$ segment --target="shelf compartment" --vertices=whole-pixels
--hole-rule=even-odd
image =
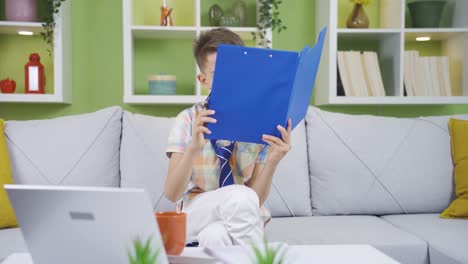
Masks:
[[[133,104],[191,104],[202,101],[208,92],[200,86],[196,78],[199,71],[192,54],[192,41],[203,32],[214,28],[209,25],[208,10],[215,3],[219,3],[222,8],[230,7],[234,1],[206,0],[168,0],[168,5],[174,8],[175,14],[174,18],[175,26],[169,27],[163,27],[159,26],[161,0],[156,1],[150,0],[122,0],[123,20],[123,46],[124,68],[124,103]],[[177,76],[176,89],[176,95],[167,96],[149,95],[148,76],[164,73]],[[256,46],[252,33],[258,32],[256,26],[257,0],[243,0],[247,3],[246,24],[242,27],[228,27],[231,31],[238,33],[247,46]],[[182,14],[186,12],[182,20],[176,16]],[[271,34],[266,35],[271,39]]]
[[[401,76],[400,69],[401,61],[400,57],[401,47],[401,33],[374,33],[360,33],[354,34],[342,33],[338,34],[338,51],[372,51],[377,53],[379,62],[380,70],[386,94],[386,96],[400,96],[404,94],[401,88],[400,90]],[[340,74],[338,70],[336,74]]]
[[[449,1],[446,1],[447,3],[443,11],[442,10],[442,15],[440,23],[440,28],[444,28],[448,29],[453,28],[468,28],[468,17],[466,14],[466,10],[468,10],[468,1],[464,0],[453,0]],[[406,0],[405,7],[406,12],[405,13],[405,28],[413,28],[411,17],[408,6],[408,0]]]
[[[373,1],[374,12],[366,8],[371,24],[369,29],[346,29],[346,21],[352,10],[353,4],[348,0],[316,0],[315,10],[320,10],[316,15],[316,31],[327,25],[329,30],[323,52],[321,64],[317,77],[315,93],[315,104],[320,105],[431,105],[468,104],[468,49],[468,17],[465,13],[468,8],[468,0],[449,0],[457,6],[453,11],[453,23],[441,23],[442,28],[409,28],[405,23],[410,22],[408,15],[407,0],[381,0]],[[337,52],[346,50],[370,50],[378,53],[387,96],[383,97],[371,97],[337,96],[337,79],[339,73],[337,65]],[[418,50],[421,56],[448,56],[451,70],[452,96],[416,96],[408,97],[404,96],[404,84],[403,79],[405,50]],[[401,18],[400,24],[391,25],[386,23],[382,16],[385,4],[395,4],[392,11],[395,18],[392,22],[399,22],[397,17]],[[421,36],[430,36],[433,40],[429,42],[416,42],[415,38]]]
[[[26,22],[6,21],[4,6],[4,0],[0,0],[0,80],[8,77],[16,81],[16,93],[12,94],[0,94],[0,102],[5,103],[71,103],[72,99],[72,93],[71,30],[71,1],[66,1],[61,7],[60,14],[56,15],[56,24],[54,34],[54,42],[53,46],[47,45],[39,34],[43,29],[42,22]],[[41,63],[44,65],[46,82],[45,89],[46,94],[24,94],[24,65],[28,62],[30,53],[39,53],[41,57]],[[43,18],[46,11],[47,0],[37,0],[37,19]],[[35,34],[32,36],[26,36],[18,35],[19,30],[31,31]],[[52,49],[52,55],[47,50],[48,48]]]
[[[201,10],[200,8],[201,16],[201,26],[206,27],[210,27],[209,18],[209,10],[212,5],[217,4],[222,8],[224,14],[228,14],[232,6],[235,1],[231,1],[209,0],[200,0],[201,4]],[[257,23],[256,22],[256,0],[244,0],[246,7],[246,12],[245,25],[242,27],[255,27]]]
[[[160,26],[160,16],[161,18],[160,7],[164,0],[132,0],[133,10],[133,15],[132,24],[142,26]],[[197,26],[195,16],[196,4],[196,0],[167,0],[169,8],[173,8],[172,15],[175,26]]]
[[[369,28],[374,29],[382,28],[391,29],[401,29],[403,26],[403,14],[402,10],[403,6],[403,0],[374,0],[369,6],[363,7],[369,19]],[[348,0],[337,0],[337,7],[338,28],[342,29],[346,28],[346,22],[353,10],[354,6],[355,5]]]
[[[53,56],[49,56],[47,49],[48,47],[41,37],[37,36],[4,35],[3,35],[0,35],[0,61],[0,80],[7,78],[13,79],[16,83],[16,95],[20,95],[24,93],[25,85],[24,66],[29,60],[29,54],[38,52],[41,58],[41,62],[44,66],[46,79],[45,92],[48,94],[54,94],[54,65]],[[8,96],[7,98],[12,98],[12,96]],[[46,97],[38,97],[42,99]]]
[[[466,48],[468,45],[468,32],[462,33],[447,32],[427,33],[417,33],[411,32],[405,34],[405,50],[418,50],[420,56],[447,56],[449,60],[451,86],[452,90],[452,95],[457,96],[468,96],[468,52]],[[434,38],[430,41],[424,42],[416,42],[415,39],[418,36],[426,36],[426,34]],[[468,100],[464,102],[468,104]],[[441,97],[442,100],[445,97]]]
[[[149,91],[148,76],[164,73],[176,76],[176,95],[195,95],[195,63],[192,52],[192,39],[134,39],[133,43],[134,47],[134,54],[133,61],[134,69],[133,74],[134,78],[133,87],[133,95],[148,95]]]

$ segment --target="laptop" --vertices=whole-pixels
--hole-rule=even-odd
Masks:
[[[135,246],[138,240],[143,246],[148,243],[151,253],[159,251],[156,263],[169,263],[166,255],[156,220],[154,216],[150,200],[144,190],[136,189],[103,188],[87,187],[60,187],[16,185],[5,185],[32,259],[35,264],[45,264],[66,263],[70,264],[95,263],[134,263],[129,259],[136,257]]]

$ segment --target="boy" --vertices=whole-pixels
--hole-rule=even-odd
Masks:
[[[262,140],[270,146],[240,142],[233,142],[222,140],[204,140],[204,134],[212,133],[206,128],[205,123],[216,123],[216,119],[209,117],[215,113],[215,109],[206,109],[204,103],[199,103],[181,112],[177,117],[173,128],[169,136],[168,145],[166,152],[170,159],[168,172],[165,185],[165,194],[168,199],[175,202],[183,198],[179,205],[187,215],[187,241],[198,241],[201,246],[226,246],[262,241],[264,225],[269,219],[269,214],[263,206],[269,192],[272,178],[278,164],[291,148],[291,123],[289,119],[287,129],[278,125],[278,129],[282,135],[282,139],[273,136],[263,135]],[[212,85],[218,44],[245,45],[239,36],[225,28],[217,28],[204,33],[194,42],[194,55],[201,72],[197,77],[201,84],[210,91]]]

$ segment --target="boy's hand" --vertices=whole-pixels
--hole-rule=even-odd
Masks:
[[[267,163],[272,163],[276,165],[280,162],[283,157],[288,153],[291,148],[291,136],[292,124],[291,119],[288,119],[287,129],[279,125],[278,124],[277,128],[280,132],[282,136],[282,139],[274,136],[266,135],[262,135],[262,140],[270,146],[267,155]]]
[[[205,109],[201,108],[199,109],[197,105],[195,115],[194,126],[192,132],[192,140],[190,146],[195,152],[201,151],[207,140],[204,138],[204,134],[211,134],[211,132],[206,126],[205,128],[205,123],[216,123],[217,120],[208,116],[215,114],[214,110]]]

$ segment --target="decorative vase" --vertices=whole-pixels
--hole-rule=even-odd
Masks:
[[[214,26],[216,27],[220,26],[221,20],[222,16],[223,18],[224,13],[222,9],[218,4],[215,4],[211,6],[209,10],[209,18],[210,26]]]
[[[414,28],[438,28],[442,17],[442,14],[446,4],[446,1],[428,0],[430,1],[420,1],[408,3],[408,7],[410,11],[411,20]]]
[[[6,19],[9,21],[30,22],[35,22],[37,19],[37,5],[36,0],[5,0]]]
[[[160,7],[161,12],[160,21],[160,26],[174,26],[174,24],[171,16],[172,14],[173,8],[170,8],[165,5],[164,5]]]
[[[352,12],[348,18],[346,25],[347,25],[347,28],[368,28],[369,26],[369,20],[367,15],[362,5],[360,4],[355,4]]]
[[[241,27],[245,26],[246,13],[247,7],[246,3],[242,0],[236,0],[233,5],[232,8],[233,15],[239,18],[239,22]]]

